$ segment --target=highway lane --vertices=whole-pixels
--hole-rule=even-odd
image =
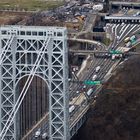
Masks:
[[[100,72],[96,73],[95,70],[93,71],[92,75],[96,74],[98,76],[97,79],[97,80],[102,81],[103,79],[110,67],[108,67],[114,64],[114,62],[112,60],[108,59],[108,61],[107,59],[105,63],[103,60],[100,61],[99,66],[101,66]],[[96,89],[97,87],[98,89],[98,85],[94,86],[96,85],[92,86],[88,86],[86,87],[91,88],[95,91]],[[90,74],[87,78],[87,79],[92,80]],[[96,92],[91,93],[94,95],[94,93]]]
[[[69,94],[70,97],[70,101],[72,97],[73,99],[76,95],[76,93],[75,92],[80,90],[81,86],[81,84],[77,84],[79,83],[73,85],[75,86],[72,86],[72,91],[70,91],[70,96]],[[92,69],[93,66],[94,68],[94,65],[92,65],[98,63],[99,60],[95,58],[94,59],[92,55],[92,57],[93,59],[89,68],[89,71],[87,72],[91,73]],[[80,81],[85,80],[87,76],[86,77],[87,70],[86,73],[85,71],[81,77],[79,77],[79,79]],[[105,46],[101,46],[97,49],[100,50],[104,50],[107,48]]]
[[[136,29],[136,30],[131,33],[134,34],[138,32],[140,32],[140,25],[138,25],[138,29]]]
[[[86,71],[83,77],[81,77],[80,81],[88,80],[92,80],[93,75],[95,74],[99,75],[95,72],[95,68],[98,66],[101,66],[102,69],[102,66],[104,63],[103,59],[100,59],[94,58],[94,61],[91,63],[90,68],[88,72]],[[79,92],[77,95],[76,91],[73,91],[71,98],[73,98],[80,96],[78,95],[82,93]],[[79,84],[79,87],[75,90],[81,91],[83,88],[81,88],[85,85],[83,84]],[[88,85],[88,87],[87,85],[88,89],[92,87],[95,87],[93,86]],[[101,77],[97,77],[97,79],[99,78]],[[77,97],[77,100],[76,101],[79,99]],[[95,60],[95,64],[94,62]],[[87,92],[86,90],[85,92]]]
[[[107,60],[109,61],[106,61],[105,65],[98,74],[98,79],[103,80],[103,79],[106,74],[107,73],[102,72],[105,71],[106,71],[110,69],[110,67],[112,67],[114,63],[112,60]],[[75,111],[71,114],[73,114],[75,115],[71,117],[71,124],[73,121],[74,120],[77,118],[77,115],[80,115],[78,114],[82,112],[80,111],[86,107],[86,105],[89,105],[87,104],[89,103],[85,104],[85,106],[80,106],[82,105],[76,106]],[[93,97],[96,93],[96,89],[97,90],[99,86],[88,86],[88,88],[92,88],[93,90],[93,91],[92,95],[89,96],[92,97],[93,94]],[[89,75],[87,79],[90,79],[91,81],[91,76]],[[107,66],[106,63],[107,63],[109,62],[109,63]],[[93,76],[93,73],[92,74]]]
[[[115,62],[114,62],[111,60],[107,60],[107,65],[105,62],[105,67],[103,67],[103,71],[108,71],[110,68],[111,67],[116,63],[117,63],[121,60],[120,59],[118,60]],[[102,73],[100,74],[99,72],[99,78],[102,78],[99,80],[102,80],[106,74],[107,73]],[[91,73],[91,74],[87,76],[87,80],[88,79],[90,78],[91,80],[91,75],[93,75],[93,73]],[[98,63],[96,60],[97,64],[97,65],[96,65],[95,64],[95,68],[96,66],[99,65],[102,63],[98,61]],[[78,115],[78,110],[82,108],[80,107],[79,106],[76,110],[76,111]],[[128,32],[130,32],[137,26],[133,26],[133,28]],[[97,87],[96,85],[94,88],[93,86],[94,90],[95,91],[96,91]],[[117,49],[117,45],[113,48],[116,49]],[[117,41],[120,43],[121,43],[121,41]],[[75,115],[72,117],[77,117]],[[117,32],[117,29],[114,31]],[[115,44],[117,43],[114,43],[115,41],[114,39],[114,42],[113,43]],[[91,72],[93,69],[90,69]],[[121,33],[123,34],[126,32]],[[125,27],[128,28],[128,27],[129,26]],[[93,63],[93,68],[94,66],[94,65]],[[93,95],[94,93],[95,92],[92,93]],[[75,118],[71,119],[74,120],[74,119]],[[117,28],[119,27],[118,25]],[[111,48],[111,45],[110,46]]]
[[[93,61],[90,66],[88,73],[87,72],[86,70],[84,76],[79,79],[81,81],[86,80],[88,80],[86,79],[91,80],[93,75],[94,75],[94,72],[92,72],[96,70],[94,69],[98,66],[100,66],[104,64],[105,63],[107,63],[104,65],[107,65],[108,61],[107,62],[103,62],[105,61],[103,59],[99,59],[94,57],[93,60]],[[79,91],[81,87],[81,84],[77,84],[79,85],[74,89],[73,88],[73,92],[70,92],[70,97],[76,97],[74,95],[76,91]],[[106,48],[101,48],[101,50],[106,50]],[[107,48],[110,49],[112,45],[111,45]]]
[[[101,66],[104,62],[103,59],[100,59],[100,60],[96,58],[94,58],[94,60],[91,64],[88,72],[86,71],[87,72],[83,75],[84,76],[80,78],[80,81],[88,80],[92,80],[93,75],[97,73],[95,73],[95,69],[97,66]],[[80,91],[81,90],[81,86],[84,86],[84,84],[79,84],[79,86],[76,90]],[[72,97],[72,98],[76,97],[74,96],[79,94],[75,94],[75,91],[74,91],[73,90]],[[91,88],[93,86],[88,86],[88,88]]]
[[[117,31],[116,36],[117,34],[120,30],[120,29],[117,30],[116,28],[116,33]],[[124,27],[123,30],[125,27],[127,28],[129,27],[126,27],[127,25],[126,24],[122,27]],[[117,28],[123,25],[122,23],[121,25],[117,26]],[[118,41],[119,45],[121,42],[122,41]],[[114,49],[117,49],[117,46],[115,46],[116,48]],[[138,26],[134,26],[134,28],[136,27]],[[108,65],[110,65],[109,62]],[[129,33],[131,32],[130,30]],[[123,34],[125,33],[121,33]],[[112,61],[111,63],[113,63]],[[130,26],[130,25],[129,24],[129,26]],[[128,29],[128,30],[129,30],[130,29]],[[126,33],[126,30],[125,31]],[[127,31],[127,33],[128,33],[128,32]],[[125,36],[126,35],[124,35],[124,36]],[[115,42],[115,41],[114,40],[114,42]],[[114,44],[114,43],[113,42],[113,44]],[[109,67],[108,66],[108,68],[109,68]]]
[[[100,74],[101,76],[103,73],[103,71],[105,75],[106,72],[105,71],[107,71],[106,68],[110,68],[108,66],[113,63],[114,63],[112,60],[108,59],[104,60],[103,58],[94,58],[95,62],[92,62],[92,63],[89,70],[87,74],[83,75],[85,76],[81,78],[85,80],[85,79],[88,80],[86,79],[91,80],[92,80],[92,76],[95,74],[99,75],[99,77],[96,79],[100,79]],[[101,66],[101,68],[99,72],[100,73],[96,73],[95,70],[95,69],[97,66]]]
[[[83,112],[88,105],[89,105],[89,102],[85,102],[85,103],[81,105],[81,104],[78,106],[77,106],[73,115],[70,120],[71,120],[71,124],[72,123],[76,120],[77,120],[77,117],[81,115],[81,116],[84,115],[80,112],[83,110]],[[92,95],[95,95],[101,88],[102,87],[97,86],[92,89],[94,89],[94,93],[93,91]],[[117,63],[116,61],[115,63]],[[90,97],[92,97],[91,95]],[[118,61],[119,61],[119,60],[118,59]]]
[[[100,65],[103,65],[101,64],[105,62],[100,59],[94,57],[93,60],[93,62],[92,62],[88,72],[88,74],[86,74],[86,71],[83,77],[82,76],[80,80],[91,79],[92,75],[93,77],[93,72],[96,67]],[[79,85],[76,90],[79,90],[81,87],[81,85]],[[101,48],[101,50],[106,50],[106,48]],[[69,93],[72,94],[75,92],[75,91],[74,89],[73,93]],[[110,45],[108,49],[112,46]],[[90,73],[90,74],[89,75],[89,73]],[[72,96],[73,96],[74,95],[72,95]]]
[[[129,34],[134,28],[137,27],[137,25],[125,25],[125,24],[123,25],[123,24],[118,24],[117,27],[115,27],[116,25],[115,26],[113,26],[114,29],[112,30],[115,31],[115,33],[117,35],[119,30],[120,31],[120,25],[123,27],[123,29],[125,28],[125,30],[123,30],[123,32],[121,33],[121,36],[123,36],[126,37],[128,33]],[[113,44],[116,44],[116,37],[114,41]],[[122,40],[118,41],[118,44],[120,44]],[[114,49],[116,49],[117,48],[117,45],[116,46],[114,46]],[[128,27],[131,28],[130,30],[128,29]],[[131,26],[132,26],[132,29]],[[119,28],[119,29],[116,29]],[[112,46],[110,45],[110,46]],[[101,64],[99,63],[99,64]],[[123,26],[122,25],[123,25]],[[115,28],[114,27],[115,27]],[[129,30],[129,31],[128,31]],[[126,32],[127,32],[127,33]],[[124,35],[125,34],[125,35]],[[97,61],[96,61],[97,62]],[[89,73],[90,73],[90,72]]]
[[[120,36],[121,40],[120,38],[119,43],[120,44],[123,43],[124,45],[124,42],[123,41],[127,36],[131,36],[133,31],[135,31],[138,27],[138,25],[134,24],[136,25],[132,24],[134,25],[128,25],[130,26],[126,28],[125,31],[126,32],[124,32],[120,35],[124,37],[121,38]],[[116,48],[117,46],[118,44],[116,44]]]
[[[89,72],[86,74],[85,75],[82,79],[83,80],[92,80],[92,76],[95,74],[99,75],[98,76],[98,78],[96,78],[102,80],[104,76],[105,76],[107,72],[106,72],[108,68],[109,71],[109,68],[115,63],[111,60],[109,59],[105,60],[103,59],[93,58],[96,60],[95,63],[93,61],[90,67]],[[96,74],[95,69],[97,66],[101,66],[101,70],[100,70],[98,74],[97,72]],[[93,89],[95,92],[98,87],[99,86],[97,86],[88,86],[88,90],[89,88],[93,88]],[[79,108],[80,107],[76,107],[75,111],[71,114],[75,114],[73,113],[78,112]],[[75,115],[73,116],[72,116],[71,120],[74,120]],[[94,92],[91,94],[96,94]],[[78,99],[77,97],[77,99],[76,102]],[[86,90],[85,92],[87,92]],[[110,46],[111,48],[111,45]]]
[[[111,67],[114,63],[115,62],[111,60],[107,60],[107,61],[104,67],[101,68],[101,73],[99,73],[99,78],[97,79],[101,81],[107,73],[110,68],[110,65]]]
[[[119,24],[110,24],[110,28],[114,31],[115,31],[115,36],[116,34],[115,39],[113,46],[115,49],[116,47],[122,45],[120,46],[125,46],[124,42],[123,41],[127,36],[131,36],[135,33],[139,31],[140,31],[140,25],[136,24],[128,24],[123,23]],[[116,28],[115,29],[115,30],[112,29]],[[113,31],[112,34],[114,34]],[[108,26],[109,28],[109,23]],[[118,39],[116,38],[119,37]]]
[[[22,139],[23,140],[27,140],[27,137],[28,139],[30,135],[34,135],[34,134],[40,127],[40,126],[44,124],[44,121],[45,123],[47,119],[48,121],[48,116],[49,114],[48,113],[43,116],[45,117],[42,117],[42,118],[37,124],[33,126],[31,130],[29,131],[28,132]]]
[[[129,25],[125,26],[127,25],[122,26],[124,24],[117,24],[120,25],[115,28],[116,35],[118,30],[119,31],[120,31],[120,27],[117,31],[117,28],[121,26],[123,27],[126,27],[124,31],[126,31],[121,34],[122,35],[128,30],[130,31],[126,33],[128,33],[132,31],[133,29],[137,28],[137,25],[132,26],[131,24],[131,26]],[[103,65],[99,63],[97,61],[97,60],[96,61],[98,64],[99,65]],[[117,44],[115,43],[114,42],[116,41],[115,39],[113,43],[113,44]],[[92,70],[92,67],[91,69],[90,67],[91,71],[89,71],[90,74]],[[121,43],[121,41],[118,41],[118,43]],[[84,75],[87,77],[89,76]],[[116,46],[115,46],[116,48],[118,47]],[[94,66],[95,65],[91,66],[94,67]],[[128,28],[129,26],[129,30]],[[110,64],[109,63],[109,65],[110,65]],[[84,79],[85,79],[85,78],[84,77]],[[79,88],[80,88],[80,87],[79,86]]]
[[[102,65],[104,62],[100,59],[99,61],[99,59],[94,57],[92,62],[91,63],[89,69],[88,67],[89,70],[88,71],[84,71],[83,76],[79,77],[79,80],[81,81],[88,80],[86,79],[91,80],[94,73],[93,72],[97,66]],[[80,90],[82,85],[80,84],[78,84],[76,88],[71,90],[73,91],[70,93],[70,98],[75,98],[73,97],[77,96],[76,91],[79,91]]]

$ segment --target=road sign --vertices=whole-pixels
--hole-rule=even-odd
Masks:
[[[116,50],[110,50],[109,53],[114,54],[122,54],[123,52]]]
[[[100,85],[101,83],[101,81],[95,81],[88,80],[84,81],[84,84],[89,85]]]

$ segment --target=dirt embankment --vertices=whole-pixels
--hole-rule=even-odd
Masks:
[[[7,12],[9,11],[5,12],[0,11],[0,25],[14,25],[21,21],[25,19],[31,15],[33,15],[31,13],[17,12]]]
[[[91,108],[89,112],[89,116],[88,120],[85,124],[79,131],[77,135],[78,136],[75,136],[74,140],[140,140],[140,86],[140,57],[136,56],[138,57],[132,57],[123,64],[119,66],[119,67],[114,73],[111,79],[105,84],[103,89],[100,94],[95,106],[91,106]]]

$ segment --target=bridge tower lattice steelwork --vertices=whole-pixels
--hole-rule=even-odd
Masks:
[[[69,106],[68,89],[68,63],[67,36],[67,32],[66,28],[56,27],[39,27],[29,26],[31,27],[23,26],[2,26],[0,29],[0,131],[2,131],[16,103],[17,99],[16,86],[22,77],[32,75],[31,71],[39,54],[43,54],[40,63],[36,70],[35,75],[40,77],[45,80],[48,86],[49,90],[49,134],[50,140],[69,140],[69,125],[68,121],[69,117],[68,110]],[[16,116],[12,121],[12,122],[9,128],[4,137],[4,140],[17,140],[19,132],[18,131],[19,123]],[[42,48],[46,40],[50,39],[47,45],[48,45],[46,49],[44,49],[44,55],[41,48]]]

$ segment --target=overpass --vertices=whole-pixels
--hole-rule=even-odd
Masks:
[[[133,2],[129,2],[125,1],[127,2],[121,1],[111,1],[108,3],[116,5],[125,5],[130,6],[128,5],[140,6],[140,2],[137,1]]]
[[[88,54],[92,55],[98,53],[102,53],[103,54],[107,53],[108,54],[113,54],[109,51],[93,51],[89,50],[91,51],[87,50],[70,50],[69,52],[81,55],[90,55]],[[136,52],[129,52],[130,49],[125,52],[121,51],[117,53],[116,51],[116,54],[123,54],[136,55],[140,55],[140,53]],[[115,54],[115,53],[114,52],[114,54]]]
[[[132,1],[134,2],[130,1],[132,2],[128,1],[130,2],[116,1],[111,1],[109,2],[110,6],[111,7],[116,6],[122,8],[123,7],[127,7],[137,9],[139,9],[140,5],[140,2],[136,1],[137,2]]]
[[[105,16],[105,20],[108,22],[115,23],[123,23],[121,22],[128,23],[132,23],[139,24],[140,22],[140,16],[133,16],[129,15],[125,16],[121,16],[117,15],[119,16]]]
[[[104,44],[100,42],[93,40],[84,39],[72,38],[68,38],[68,40],[76,42],[86,43],[99,46],[103,47],[104,49],[108,47]]]

